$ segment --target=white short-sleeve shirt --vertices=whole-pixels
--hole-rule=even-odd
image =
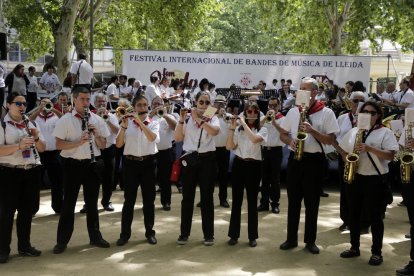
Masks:
[[[340,141],[344,135],[356,125],[356,117],[348,112],[348,113],[340,115],[337,119],[338,125],[340,129],[339,133],[337,133],[336,138],[337,141]]]
[[[269,147],[273,147],[282,146],[286,145],[280,140],[280,134],[279,132],[273,124],[272,122],[265,122],[263,125],[263,127],[267,129],[267,135],[268,137],[266,142],[262,144],[264,145],[262,146]],[[280,125],[281,125],[285,118],[284,116],[279,117],[281,118],[276,119],[276,123]],[[261,118],[262,121],[265,118]]]
[[[146,87],[145,94],[144,94],[148,101],[149,106],[150,105],[152,104],[152,100],[158,96],[160,97],[161,95],[160,89],[155,84],[151,84]]]
[[[200,137],[200,135],[202,128],[197,126],[197,122],[193,120],[191,115],[188,120],[189,121],[185,120],[183,128],[184,136],[183,150],[187,152],[197,151],[198,142]],[[201,138],[200,146],[198,150],[199,153],[203,153],[217,150],[214,140],[214,136],[208,135],[207,131],[203,130]],[[213,116],[209,123],[213,126],[219,127],[219,121],[217,116]]]
[[[151,142],[149,141],[140,127],[135,124],[133,118],[128,118],[128,126],[125,131],[124,138],[125,145],[124,150],[124,155],[130,155],[134,156],[139,157],[156,154],[158,151],[156,144],[160,141],[159,128],[160,130],[159,122],[155,120],[151,120],[147,117],[143,122],[147,122],[147,127],[157,136],[155,140]],[[122,131],[122,129],[119,130]]]
[[[42,76],[39,82],[39,83],[44,85],[46,87],[47,91],[54,91],[60,86],[60,82],[57,75],[52,73],[50,76],[47,71]]]
[[[226,146],[228,133],[229,124],[220,116],[221,117],[218,117],[220,129],[218,135],[214,136],[214,139],[216,147],[224,147]],[[228,113],[227,112],[225,116],[230,116],[232,115]]]
[[[56,139],[54,135],[53,134],[54,129],[59,118],[57,115],[52,112],[51,112],[46,116],[42,113],[39,114],[35,120],[37,126],[41,131],[45,140],[45,144],[46,146],[45,151],[52,151],[56,150]]]
[[[78,114],[75,109],[71,113],[67,113],[57,121],[53,135],[57,138],[63,140],[72,142],[79,141],[83,133],[82,128],[82,120],[74,115]],[[87,142],[82,145],[72,149],[66,150],[61,150],[61,156],[65,158],[71,158],[79,160],[86,159],[90,159],[91,155],[90,146],[88,142]],[[106,125],[102,118],[95,114],[90,112],[90,116],[89,123],[94,125],[98,131],[98,135],[105,138],[108,138],[110,134]],[[93,143],[92,141],[93,151],[95,156],[100,156],[101,154],[100,150],[97,146],[92,136]]]
[[[108,123],[105,122],[106,127],[107,127],[110,134],[107,138],[106,141],[106,148],[108,148],[113,145],[116,144],[116,138],[118,133],[113,133],[111,129],[108,124]],[[109,112],[109,114],[108,112],[109,122],[118,127],[119,127],[119,123],[117,117],[113,114]]]
[[[385,127],[381,127],[372,131],[366,139],[365,144],[372,146],[379,149],[397,151],[399,148],[398,143],[393,132],[389,129]],[[378,175],[376,170],[369,158],[367,153],[359,153],[358,169],[356,173],[363,175]],[[339,142],[339,146],[348,153],[352,153],[353,151],[357,133],[359,129],[355,127],[348,132],[343,137]],[[372,158],[379,170],[381,174],[385,174],[389,172],[388,166],[389,160],[379,159],[375,154],[371,153],[370,154]]]
[[[91,84],[91,83],[93,76],[93,69],[89,63],[88,63],[84,60],[80,60],[72,64],[70,71],[71,75],[72,74],[78,75],[77,74],[79,68],[79,74],[78,78],[76,82],[79,84]]]
[[[240,130],[240,126],[235,129],[233,139],[234,144],[238,146],[233,150],[235,155],[241,158],[246,159],[246,158],[253,159],[261,161],[262,160],[261,147],[265,143],[267,142],[268,136],[267,128],[263,127],[258,131],[256,129],[252,129],[252,132],[262,137],[263,141],[260,143],[254,143],[249,139],[244,130]]]
[[[154,116],[153,119],[154,120],[159,122],[159,133],[160,139],[157,145],[158,150],[164,150],[168,149],[172,147],[172,143],[174,130],[170,128],[170,127],[168,123],[165,118],[161,118],[157,116]],[[165,116],[168,116],[175,120],[177,119],[172,115],[170,114],[165,114]]]
[[[118,100],[112,100],[109,96],[113,95],[114,96],[119,97],[120,95],[120,89],[113,83],[111,83],[107,88],[106,93],[108,96],[110,102],[118,102]]]
[[[334,113],[331,109],[324,107],[323,109],[308,116],[312,122],[312,126],[319,132],[323,134],[335,134],[339,132],[339,127]],[[292,138],[296,138],[298,130],[300,119],[299,107],[295,107],[290,109],[281,125],[281,126],[285,131],[289,132]],[[322,152],[321,147],[315,138],[310,134],[308,134],[308,139],[305,140],[304,148],[304,152],[313,153]],[[292,149],[289,147],[291,151]]]

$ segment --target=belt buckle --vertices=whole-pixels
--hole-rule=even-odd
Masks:
[[[141,156],[138,156],[137,159],[137,161],[142,161],[145,159]]]

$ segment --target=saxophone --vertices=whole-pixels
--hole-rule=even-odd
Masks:
[[[355,174],[358,168],[359,155],[359,151],[355,147],[362,142],[363,134],[364,130],[363,129],[359,129],[356,136],[354,146],[353,152],[348,154],[346,157],[346,162],[344,170],[344,181],[350,184],[354,181]]]
[[[414,160],[414,155],[411,150],[408,146],[408,141],[413,138],[412,137],[412,133],[413,123],[409,123],[408,126],[405,131],[405,140],[404,149],[402,153],[400,155],[400,162],[401,160],[400,169],[402,183],[410,183],[411,177],[411,171]]]
[[[308,134],[299,130],[300,129],[300,125],[306,121],[306,113],[305,106],[302,106],[302,111],[300,111],[300,118],[299,122],[298,131],[296,138],[296,147],[294,155],[294,159],[300,161],[302,158],[304,149],[305,141],[308,137]]]

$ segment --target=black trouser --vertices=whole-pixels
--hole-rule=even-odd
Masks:
[[[28,112],[35,108],[36,107],[37,97],[37,93],[35,92],[27,92],[27,97],[26,95],[27,101],[27,107],[26,112]]]
[[[410,223],[410,227],[411,243],[410,256],[411,260],[414,260],[414,182],[413,171],[412,173],[411,179],[410,183],[406,184],[403,183],[403,190],[406,197],[404,201],[406,204],[409,219]]]
[[[233,163],[232,170],[232,205],[231,216],[228,234],[229,237],[237,240],[240,236],[241,214],[241,207],[243,202],[244,190],[245,188],[246,190],[248,209],[248,237],[250,241],[258,238],[258,220],[257,201],[261,175],[261,161],[245,161],[240,159],[236,156]]]
[[[360,243],[361,215],[363,209],[367,208],[369,216],[368,218],[371,224],[372,240],[373,243],[371,249],[372,254],[381,255],[382,244],[384,231],[383,217],[385,201],[386,185],[383,180],[381,176],[376,175],[370,176],[364,176],[356,174],[354,183],[347,185],[347,193],[350,216],[349,225],[350,229],[351,245],[351,249],[359,249]]]
[[[172,148],[164,150],[160,150],[156,155],[156,159],[158,172],[158,177],[159,185],[161,189],[161,204],[163,205],[167,204],[171,204],[171,185],[170,180],[171,172],[173,161],[175,157]]]
[[[18,242],[18,250],[24,250],[31,247],[30,239],[32,218],[32,214],[35,203],[35,199],[38,197],[40,184],[40,168],[33,168],[28,170],[3,167],[0,167],[1,182],[0,205],[0,255],[9,255],[10,251],[10,245],[12,238],[12,231],[15,212],[18,212],[16,222]]]
[[[218,174],[217,176],[219,184],[219,198],[220,202],[223,202],[227,200],[227,196],[228,176],[228,171],[230,155],[230,151],[229,151],[224,147],[216,147],[217,164],[218,168]]]
[[[187,166],[182,168],[182,178],[183,188],[182,192],[183,198],[181,204],[181,235],[185,237],[189,237],[191,232],[192,221],[196,188],[197,182],[200,187],[200,198],[202,222],[202,228],[204,236],[204,239],[214,238],[214,201],[213,197],[216,166],[216,157],[214,152],[211,152],[197,157],[199,161],[195,166],[191,167]]]
[[[61,212],[62,203],[63,199],[62,170],[61,166],[60,161],[59,151],[55,150],[56,151],[46,151],[39,154],[41,162],[44,165],[50,181],[51,183],[51,206],[53,210],[57,213]]]
[[[155,235],[155,231],[153,229],[155,217],[154,211],[155,207],[154,203],[156,194],[155,187],[155,172],[154,159],[152,156],[142,161],[138,161],[127,159],[124,155],[123,162],[123,172],[125,184],[124,189],[124,199],[125,199],[122,210],[122,221],[120,237],[128,240],[131,236],[131,228],[134,212],[134,206],[136,201],[138,188],[139,186],[141,187],[143,206],[144,221],[145,227],[145,236],[148,237]]]
[[[120,188],[123,189],[124,189],[124,185],[122,173],[122,169],[123,163],[122,165],[123,159],[123,155],[124,147],[120,147],[122,148],[116,148],[115,157],[115,168],[113,181],[113,185],[112,187],[114,191],[119,183]]]
[[[288,160],[287,173],[287,183],[288,205],[288,213],[287,240],[290,242],[297,242],[298,238],[298,229],[299,225],[302,199],[304,200],[305,210],[305,226],[304,243],[315,243],[317,231],[317,223],[320,198],[321,184],[320,173],[323,169],[323,158],[325,158],[322,153],[304,153],[302,160],[298,161],[293,158],[294,154],[292,151]]]
[[[57,231],[57,243],[66,245],[70,241],[74,227],[74,212],[80,188],[83,184],[84,199],[87,211],[87,227],[90,240],[95,241],[102,238],[99,228],[99,220],[97,204],[99,193],[99,177],[100,171],[97,171],[96,167],[102,160],[98,157],[98,163],[90,164],[90,160],[77,160],[69,158],[62,158],[63,177],[63,184],[64,196],[62,208]]]
[[[103,161],[104,167],[104,168],[101,174],[102,192],[102,198],[101,202],[102,206],[106,206],[110,203],[111,195],[112,197],[113,185],[115,165],[115,145],[111,145],[111,146],[105,149],[101,150],[101,157]]]
[[[281,166],[283,158],[282,147],[273,147],[269,148],[267,147],[263,147],[262,152],[263,161],[262,168],[261,202],[261,205],[268,207],[270,202],[273,207],[278,207],[280,198],[280,176]]]

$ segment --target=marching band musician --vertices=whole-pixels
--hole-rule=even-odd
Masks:
[[[151,107],[151,111],[149,115],[151,119],[159,122],[159,132],[160,140],[157,144],[158,151],[155,156],[158,170],[158,175],[159,185],[161,189],[161,203],[165,211],[171,211],[171,187],[170,178],[173,161],[175,160],[175,155],[172,146],[173,135],[177,124],[176,118],[172,115],[168,113],[166,108],[165,108],[163,99],[157,96],[152,102]]]
[[[298,228],[299,224],[302,198],[304,201],[306,210],[305,213],[305,230],[304,241],[306,244],[306,249],[313,254],[319,254],[319,248],[315,245],[317,230],[317,223],[318,213],[322,183],[318,177],[324,169],[324,156],[322,144],[332,144],[334,140],[334,134],[339,131],[335,116],[332,110],[325,107],[323,103],[315,100],[315,97],[318,91],[318,85],[315,79],[307,77],[302,79],[300,89],[303,90],[311,91],[310,108],[306,111],[307,121],[300,123],[301,112],[298,107],[290,109],[281,125],[281,139],[285,144],[289,145],[291,152],[288,163],[287,174],[288,212],[287,240],[280,245],[280,249],[287,250],[298,246]],[[308,138],[305,140],[302,159],[297,161],[294,157],[297,144],[296,138],[298,131],[304,132],[308,134]]]
[[[357,109],[360,102],[365,102],[366,98],[365,93],[358,91],[351,93],[350,100],[350,104],[351,110],[347,113],[340,115],[337,119],[340,131],[336,136],[336,139],[333,145],[338,153],[342,156],[344,154],[342,149],[339,147],[338,143],[347,132],[356,126],[357,120]],[[343,223],[339,228],[339,230],[343,231],[348,229],[349,225],[349,214],[348,201],[346,195],[346,187],[347,183],[345,183],[343,178],[344,172],[344,168],[345,164],[342,158],[338,158],[338,172],[340,187],[340,217]],[[367,228],[368,223],[362,228]]]
[[[226,98],[222,95],[218,95],[214,102],[214,106],[217,110],[218,118],[220,126],[220,130],[218,134],[214,138],[216,149],[217,163],[218,171],[219,193],[220,206],[226,208],[230,208],[227,198],[228,175],[228,171],[230,156],[230,151],[226,149],[226,145],[228,133],[228,129],[230,121],[226,120],[226,116],[230,119],[232,114],[226,113]]]
[[[44,165],[51,183],[51,206],[55,213],[60,214],[61,210],[63,198],[62,175],[61,166],[59,162],[59,152],[56,148],[56,140],[53,134],[54,129],[57,122],[62,115],[62,113],[53,108],[52,102],[47,97],[41,100],[39,107],[29,116],[30,121],[35,121],[45,139],[45,143],[46,147],[44,152],[40,153],[41,163]]]
[[[156,191],[155,190],[155,177],[154,156],[157,152],[156,143],[160,142],[159,129],[159,122],[149,118],[148,113],[148,104],[147,99],[143,96],[138,96],[133,99],[132,105],[137,113],[137,117],[132,118],[127,115],[122,118],[121,128],[116,140],[116,147],[119,148],[125,145],[123,154],[124,196],[125,199],[122,211],[122,224],[120,237],[117,242],[118,247],[126,244],[131,236],[131,228],[134,212],[134,207],[136,200],[138,187],[141,186],[143,205],[145,232],[146,238],[149,244],[156,244],[155,231],[153,230],[155,213],[154,215],[155,204],[154,204]]]
[[[63,114],[60,117],[65,114],[69,112],[71,112],[71,108],[69,100],[68,94],[64,92],[60,92],[57,97],[57,101],[54,105],[54,109],[55,109],[61,113]]]
[[[107,248],[111,245],[103,239],[99,227],[99,219],[97,205],[100,182],[99,175],[103,166],[102,163],[100,150],[106,147],[106,139],[110,134],[102,118],[91,112],[84,112],[89,108],[90,102],[90,92],[85,86],[76,86],[72,92],[75,106],[71,113],[67,113],[57,122],[53,133],[56,138],[56,146],[61,152],[64,179],[63,183],[64,191],[64,199],[57,231],[57,243],[53,250],[53,254],[59,254],[65,251],[72,235],[74,226],[74,211],[80,187],[83,184],[84,197],[87,211],[87,227],[91,245],[103,248]]]
[[[237,127],[237,123],[235,118],[233,118],[229,131],[226,147],[229,150],[234,150],[235,156],[232,169],[232,206],[230,224],[228,234],[230,238],[227,244],[232,245],[237,244],[240,234],[241,208],[243,200],[244,189],[246,189],[248,208],[248,235],[250,247],[256,247],[258,235],[258,220],[257,199],[261,176],[262,157],[261,146],[266,142],[268,137],[267,128],[260,127],[259,106],[255,103],[247,103],[245,107],[244,116],[240,118],[240,126]]]
[[[200,189],[201,204],[202,226],[204,237],[204,245],[209,246],[214,245],[214,209],[213,196],[215,176],[216,164],[215,145],[213,137],[219,133],[219,123],[218,119],[215,115],[211,119],[207,119],[202,116],[210,104],[209,92],[201,91],[195,97],[196,108],[191,109],[191,115],[187,120],[187,109],[181,109],[179,123],[175,131],[175,139],[177,143],[183,141],[183,149],[186,153],[183,160],[182,181],[183,186],[182,191],[183,198],[181,204],[181,233],[176,243],[183,245],[187,243],[191,232],[191,227],[193,214],[195,193],[197,183],[199,183]]]
[[[382,126],[381,122],[383,116],[381,107],[376,102],[366,102],[362,105],[360,113],[367,113],[371,115],[370,130],[363,132],[362,142],[355,145],[358,131],[356,127],[351,130],[340,140],[339,145],[343,150],[343,158],[347,157],[344,153],[351,153],[355,151],[359,153],[358,167],[354,182],[346,185],[349,211],[349,223],[351,243],[351,248],[340,253],[341,258],[350,258],[360,256],[360,222],[362,207],[368,206],[370,225],[371,223],[372,239],[373,243],[371,249],[372,254],[369,260],[369,265],[379,265],[384,261],[381,253],[384,230],[383,215],[386,198],[386,184],[385,180],[388,173],[388,164],[394,157],[395,153],[399,147],[393,132],[389,129]]]
[[[40,172],[38,152],[43,152],[46,146],[40,131],[23,115],[27,105],[25,97],[16,92],[10,92],[6,100],[8,110],[0,129],[0,172],[2,181],[0,197],[0,263],[6,263],[9,257],[14,215],[17,209],[18,212],[16,222],[18,242],[18,251],[20,255],[34,257],[40,256],[42,252],[32,247],[30,242],[30,238],[32,218],[32,213],[35,206],[35,202],[39,195],[40,181]]]
[[[275,97],[271,97],[268,101],[268,112],[266,116],[262,117],[261,123],[266,130],[267,128],[268,138],[263,144],[262,151],[263,162],[262,169],[262,175],[261,196],[260,204],[257,209],[260,211],[269,211],[269,202],[271,205],[272,213],[278,214],[280,212],[279,208],[280,192],[280,178],[281,166],[283,158],[283,154],[282,149],[284,144],[280,139],[280,131],[284,131],[279,127],[285,118],[279,111],[280,107],[280,103],[279,99]]]

